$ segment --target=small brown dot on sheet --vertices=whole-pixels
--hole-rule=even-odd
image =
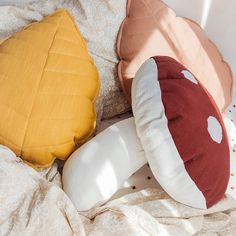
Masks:
[[[136,190],[136,186],[132,186],[133,191],[135,188]]]
[[[148,163],[147,162],[147,166],[150,167]]]
[[[235,152],[235,149],[231,150],[234,152]]]
[[[231,112],[231,110],[228,111]]]
[[[232,187],[230,188],[233,190],[236,188]]]
[[[236,105],[233,105],[233,107],[236,107]]]
[[[234,176],[234,174],[232,173],[229,175]]]

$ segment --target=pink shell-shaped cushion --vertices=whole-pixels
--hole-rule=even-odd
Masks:
[[[166,192],[177,201],[190,206],[202,209],[209,208],[222,199],[226,190],[228,184],[230,167],[229,166],[229,148],[227,136],[222,117],[213,99],[193,74],[182,65],[173,59],[168,57],[154,57],[146,61],[137,72],[132,85],[132,105],[137,132],[154,176]]]
[[[158,55],[169,56],[183,64],[198,78],[214,99],[220,111],[224,111],[231,101],[232,93],[232,84],[233,82],[232,73],[228,64],[223,60],[222,56],[216,47],[207,37],[203,30],[194,22],[188,19],[176,16],[173,10],[172,10],[160,0],[128,0],[127,11],[127,16],[122,25],[119,33],[117,45],[117,51],[121,60],[118,69],[119,77],[124,91],[130,100],[132,79],[134,78],[135,74],[146,59]]]

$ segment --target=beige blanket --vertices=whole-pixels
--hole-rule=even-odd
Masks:
[[[39,173],[26,165],[9,150],[3,146],[0,146],[0,235],[22,235],[26,236],[47,235],[97,235],[107,236],[116,235],[137,235],[144,236],[148,235],[159,236],[211,235],[236,235],[236,201],[227,195],[221,202],[210,209],[206,210],[200,210],[191,208],[176,202],[169,197],[162,189],[148,189],[127,195],[119,199],[108,202],[105,206],[90,210],[89,212],[79,214],[69,199],[60,187],[60,177],[56,165],[49,169]]]

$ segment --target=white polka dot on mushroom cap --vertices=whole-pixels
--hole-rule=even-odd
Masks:
[[[184,77],[190,81],[195,84],[198,84],[198,82],[192,74],[187,70],[182,70],[181,72],[184,76]]]
[[[211,116],[209,116],[207,120],[208,124],[208,131],[212,140],[220,144],[222,140],[222,128],[219,122],[215,117]]]

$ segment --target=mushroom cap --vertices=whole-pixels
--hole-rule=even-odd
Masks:
[[[205,209],[210,207],[219,201],[223,197],[226,190],[229,178],[229,147],[226,132],[221,115],[213,99],[202,85],[189,70],[172,58],[164,56],[158,56],[147,60],[141,67],[137,73],[133,82],[132,89],[132,105],[137,132],[142,144],[147,158],[154,176],[168,194],[176,200],[184,204],[201,209]]]

